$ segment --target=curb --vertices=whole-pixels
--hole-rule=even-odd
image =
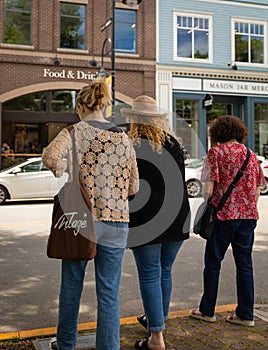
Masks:
[[[56,334],[56,327],[51,327],[49,328],[45,328],[30,330],[11,332],[4,333],[0,334],[0,341],[10,340],[14,338],[19,339],[23,339],[41,337],[51,336]],[[89,322],[87,323],[82,323],[78,325],[78,332],[91,330],[96,328],[96,322]],[[185,317],[189,316],[189,309],[184,310],[174,311],[169,313],[169,318],[172,319],[172,318]],[[215,312],[223,312],[234,311],[236,304],[227,304],[229,305],[217,306]],[[133,317],[121,318],[120,321],[120,325],[134,324],[138,322],[136,316],[131,316]]]

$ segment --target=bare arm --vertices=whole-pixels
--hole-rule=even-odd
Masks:
[[[260,195],[260,186],[257,186],[256,189],[256,202],[258,202]]]
[[[212,197],[214,186],[214,181],[208,181],[204,183],[202,194],[205,200],[206,201],[207,201]]]

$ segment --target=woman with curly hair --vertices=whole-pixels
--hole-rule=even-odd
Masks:
[[[150,333],[150,338],[136,341],[135,348],[140,349],[165,350],[165,345],[163,335],[168,314],[172,288],[172,266],[179,250],[184,240],[189,238],[190,210],[185,182],[184,154],[179,142],[170,130],[167,114],[158,112],[155,100],[147,96],[139,96],[134,101],[131,109],[122,109],[121,112],[130,124],[130,129],[128,134],[132,140],[135,148],[140,180],[140,190],[130,202],[130,232],[128,240],[128,245],[133,251],[138,272],[140,288],[144,310],[144,315],[138,316],[138,320]]]
[[[254,152],[250,151],[250,158],[243,174],[229,196],[222,209],[217,212],[217,219],[212,237],[207,241],[205,251],[205,266],[203,275],[204,281],[204,290],[199,307],[190,311],[192,317],[209,322],[213,322],[217,320],[214,314],[217,296],[221,263],[228,248],[231,244],[236,267],[237,306],[234,314],[226,318],[228,322],[248,326],[254,326],[253,314],[254,296],[254,286],[252,262],[252,250],[254,239],[254,231],[258,217],[257,203],[260,193],[260,187],[266,183],[258,160]],[[209,200],[216,207],[232,181],[235,177],[246,157],[247,149],[244,144],[247,137],[247,128],[240,118],[232,116],[221,116],[214,121],[210,128],[211,141],[215,146],[210,149],[205,160],[202,176],[202,181],[204,182],[203,193],[205,200]]]
[[[112,123],[107,121],[103,116],[105,107],[111,104],[110,87],[102,81],[93,81],[90,85],[83,87],[77,95],[76,104],[76,109],[81,121],[73,125],[73,143],[70,133],[67,129],[63,129],[54,139],[43,152],[43,162],[57,176],[61,176],[66,169],[69,173],[72,168],[72,148],[75,141],[78,164],[73,165],[79,168],[80,179],[92,204],[92,209],[97,239],[97,252],[94,262],[97,300],[98,305],[97,316],[96,349],[101,350],[120,350],[120,325],[119,290],[122,261],[127,242],[129,217],[128,196],[135,194],[138,190],[138,170],[133,146],[125,132]],[[57,335],[56,341],[51,341],[51,348],[61,350],[73,350],[76,344],[77,336],[78,315],[81,295],[83,288],[87,260],[78,261],[63,259],[62,264]]]

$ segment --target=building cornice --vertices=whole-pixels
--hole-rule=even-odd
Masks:
[[[222,5],[233,6],[239,6],[255,8],[267,9],[268,5],[268,4],[262,4],[258,3],[255,1],[251,1],[235,0],[234,1],[230,0],[198,0],[201,2],[206,2],[215,4],[217,3]]]
[[[157,69],[158,72],[170,72],[173,76],[194,78],[219,79],[228,80],[251,81],[268,82],[268,72],[245,71],[245,70],[241,71],[237,70],[236,71],[229,69],[205,69],[193,67],[184,67],[180,66],[176,70],[175,67],[162,66],[158,66]]]

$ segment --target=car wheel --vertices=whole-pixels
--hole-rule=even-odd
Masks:
[[[263,195],[267,195],[268,193],[268,181],[266,184],[266,185],[260,187],[260,194]],[[266,180],[267,181],[267,177]]]
[[[0,204],[3,204],[6,200],[8,197],[8,193],[5,187],[1,186],[0,187]]]
[[[197,197],[201,195],[202,187],[202,186],[201,182],[195,179],[194,179],[187,181],[186,185],[187,187],[188,196],[192,198]]]

